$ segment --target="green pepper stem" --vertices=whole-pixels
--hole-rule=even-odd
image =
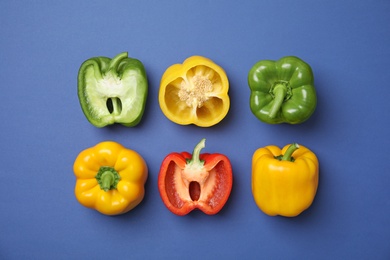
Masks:
[[[282,157],[281,160],[284,161],[293,161],[292,155],[294,151],[298,149],[299,147],[300,146],[296,143],[292,143],[288,148],[285,153]]]
[[[122,52],[124,53],[121,53],[114,57],[110,62],[109,66],[108,71],[112,70],[116,72],[117,70],[117,68],[120,63],[123,59],[128,57],[128,53],[126,52]]]
[[[280,109],[285,98],[287,94],[287,87],[283,84],[278,84],[274,87],[273,92],[274,96],[274,100],[273,104],[269,113],[269,117],[272,118],[272,119],[276,117],[276,115]]]
[[[205,138],[203,138],[195,147],[193,151],[191,160],[189,160],[188,164],[197,164],[204,165],[204,161],[202,160],[200,160],[200,152],[205,146]]]

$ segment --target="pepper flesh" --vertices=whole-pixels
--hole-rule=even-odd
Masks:
[[[222,68],[209,59],[201,56],[192,56],[187,59],[181,64],[175,64],[169,67],[163,75],[160,83],[159,98],[160,107],[165,116],[173,122],[182,125],[194,124],[201,127],[208,127],[217,124],[227,115],[230,105],[230,100],[228,94],[229,82],[225,72]]]
[[[279,215],[287,217],[293,217],[298,215],[305,210],[310,207],[315,197],[318,185],[319,175],[319,169],[318,160],[315,154],[307,148],[301,145],[294,144],[285,146],[282,150],[276,146],[269,146],[260,148],[253,153],[252,164],[252,191],[254,199],[258,207],[266,214],[272,216]]]
[[[102,142],[93,147],[86,149],[79,154],[76,159],[73,167],[76,178],[75,195],[80,204],[86,207],[94,209],[103,214],[110,215],[116,215],[126,213],[138,205],[143,199],[145,191],[144,186],[147,179],[148,173],[147,165],[141,156],[136,152],[126,148],[115,142],[106,141],[108,142]]]
[[[251,69],[248,75],[248,84],[251,90],[250,101],[250,107],[253,114],[259,119],[264,122],[272,124],[283,123],[298,124],[307,120],[313,113],[316,107],[317,100],[316,93],[314,86],[314,77],[310,66],[302,60],[293,56],[288,56],[277,61],[263,60],[256,63]]]
[[[78,77],[78,96],[83,112],[90,123],[97,127],[103,127],[110,124],[119,123],[129,127],[137,125],[140,121],[144,112],[145,105],[148,91],[148,84],[145,70],[143,65],[138,59],[129,58],[127,52],[119,54],[112,59],[105,57],[97,57],[86,60],[80,67]]]
[[[231,165],[229,159],[224,155],[216,153],[214,154],[205,153],[200,155],[200,151],[205,145],[205,139],[201,139],[203,140],[196,146],[192,155],[187,152],[169,154],[163,161],[160,170],[158,180],[158,187],[163,202],[168,209],[173,213],[180,216],[186,215],[194,209],[198,209],[209,215],[217,214],[223,207],[229,198],[232,187],[233,178]]]

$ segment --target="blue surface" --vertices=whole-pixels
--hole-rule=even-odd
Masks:
[[[211,1],[61,1],[0,1],[0,74],[1,90],[0,115],[2,123],[0,139],[1,148],[0,259],[156,259],[163,258],[211,259],[390,259],[390,228],[389,115],[390,1],[368,1]],[[149,93],[145,114],[140,125],[133,128],[118,126],[97,129],[86,121],[79,105],[76,91],[78,68],[84,60],[97,56],[113,57],[123,51],[143,62],[149,78]],[[104,140],[113,140],[139,152],[149,165],[149,176],[146,186],[146,197],[138,207],[125,215],[110,217],[80,206],[73,195],[75,181],[72,165],[79,152]],[[294,141],[303,144],[315,152],[320,160],[320,185],[313,206],[296,218],[270,217],[262,213],[254,203],[251,191],[251,156],[257,148],[272,144],[283,146]],[[218,215],[208,216],[199,211],[180,218],[167,210],[160,199],[157,187],[157,178],[161,161],[170,152],[191,151],[203,136],[207,139],[204,151],[225,153],[231,160],[234,172],[234,185],[229,201]],[[159,82],[166,68],[193,55],[203,55],[213,60],[225,69],[230,81],[231,108],[227,117],[219,124],[210,128],[176,125],[163,116],[158,103]],[[267,125],[257,120],[250,111],[247,73],[256,62],[263,59],[277,59],[289,55],[298,56],[310,64],[314,72],[319,105],[310,120],[300,125]]]

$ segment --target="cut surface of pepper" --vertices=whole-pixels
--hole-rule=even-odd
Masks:
[[[73,167],[76,178],[75,195],[80,204],[86,207],[94,209],[103,214],[110,215],[116,215],[126,213],[138,205],[143,200],[145,192],[144,185],[148,176],[148,171],[147,166],[144,160],[138,153],[123,146],[115,142],[107,141],[100,143],[93,147],[84,150],[77,156]]]
[[[209,59],[201,56],[192,56],[187,59],[181,64],[175,64],[169,67],[163,75],[160,83],[159,98],[160,107],[165,116],[173,122],[183,125],[193,124],[203,127],[208,127],[217,124],[227,115],[230,105],[230,100],[228,95],[229,83],[225,71],[219,66]]]
[[[248,76],[248,84],[251,90],[250,101],[250,107],[253,114],[261,121],[272,124],[282,123],[297,124],[304,122],[312,115],[315,110],[317,102],[316,92],[314,86],[314,79],[311,67],[305,61],[293,56],[282,57],[279,61],[264,60],[257,62],[250,70]]]
[[[233,178],[231,165],[229,160],[225,155],[219,154],[207,154],[209,153],[200,154],[201,149],[205,148],[205,139],[203,139],[195,148],[192,155],[186,152],[169,154],[162,163],[159,174],[158,181],[158,186],[161,198],[166,207],[173,213],[180,216],[186,215],[194,209],[198,209],[209,215],[217,214],[223,207],[229,198],[232,187]]]
[[[279,215],[287,217],[295,217],[311,206],[317,191],[319,176],[319,164],[316,155],[306,147],[295,143],[285,146],[282,150],[276,146],[266,146],[255,151],[252,160],[252,191],[255,202],[260,209],[266,214],[272,216]]]
[[[127,52],[119,54],[112,59],[104,57],[97,57],[86,60],[80,67],[78,77],[78,95],[81,107],[86,117],[90,123],[97,127],[103,127],[110,124],[119,123],[129,127],[137,125],[140,121],[143,115],[148,91],[148,84],[145,70],[143,65],[138,59],[129,58]]]

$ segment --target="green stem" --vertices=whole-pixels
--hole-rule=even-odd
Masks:
[[[286,88],[285,84],[277,84],[273,89],[274,99],[273,104],[270,111],[269,116],[271,118],[275,118],[282,105],[283,102],[287,94],[287,86]]]
[[[282,161],[293,161],[292,155],[294,151],[298,149],[299,147],[300,146],[296,143],[292,143],[288,148],[285,153],[281,158]]]
[[[123,59],[128,57],[128,53],[126,52],[122,52],[124,53],[121,53],[114,57],[111,61],[109,66],[108,71],[113,70],[116,74],[117,68],[118,66]]]
[[[188,161],[188,164],[197,164],[204,165],[204,161],[202,160],[200,160],[200,152],[205,146],[205,138],[203,138],[195,147],[193,151],[191,160]]]
[[[114,182],[114,174],[110,171],[106,171],[102,174],[101,178],[101,182],[102,182],[101,188],[105,191],[111,190],[110,189],[111,186]]]
[[[100,167],[99,171],[95,177],[97,180],[99,184],[101,189],[107,192],[107,191],[112,189],[116,189],[118,183],[120,179],[120,175],[116,172],[114,168],[105,166],[101,166],[103,167]]]

